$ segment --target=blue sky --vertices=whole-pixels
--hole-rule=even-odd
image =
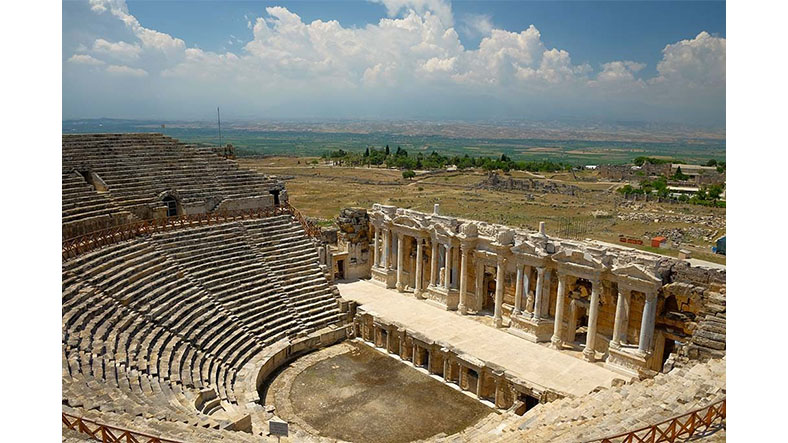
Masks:
[[[618,58],[638,60],[647,64],[642,73],[656,73],[656,64],[666,43],[695,37],[702,30],[725,38],[725,2],[719,1],[453,1],[452,5],[460,39],[465,47],[478,47],[482,34],[467,31],[463,20],[472,16],[486,15],[494,25],[510,30],[522,30],[532,23],[541,31],[546,45],[565,49],[579,61],[596,65]],[[247,26],[247,17],[261,16],[267,6],[283,6],[302,17],[305,22],[321,19],[336,19],[345,27],[360,27],[377,22],[387,12],[384,4],[361,1],[266,1],[262,2],[242,1],[167,1],[128,1],[129,11],[143,23],[155,29],[178,36],[188,44],[212,51],[233,50],[233,45],[228,44],[232,36],[244,39],[252,39],[252,31]]]
[[[249,118],[305,117],[477,119],[525,118],[635,119],[725,125],[725,3],[712,1],[673,2],[553,1],[468,1],[426,0],[225,2],[211,1],[144,1],[94,0],[63,3],[63,117],[197,118],[209,103],[223,102],[230,116]]]

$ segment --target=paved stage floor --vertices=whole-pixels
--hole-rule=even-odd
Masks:
[[[538,385],[573,396],[579,396],[590,392],[599,386],[609,387],[613,379],[625,379],[621,375],[604,368],[601,363],[593,364],[559,351],[534,343],[450,311],[432,305],[424,301],[415,299],[412,295],[403,295],[396,291],[383,288],[366,280],[337,284],[341,296],[347,300],[352,300],[363,306],[366,311],[387,321],[396,322],[433,340],[450,344],[462,352],[477,358],[503,367],[514,376]]]

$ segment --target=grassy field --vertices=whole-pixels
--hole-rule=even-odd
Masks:
[[[285,180],[291,203],[308,216],[328,221],[333,220],[341,208],[352,206],[370,208],[375,202],[430,212],[434,203],[440,203],[442,212],[450,215],[536,230],[540,221],[545,221],[548,233],[552,235],[568,236],[565,229],[569,224],[575,237],[617,242],[620,234],[637,237],[662,229],[677,228],[690,229],[694,224],[678,222],[629,221],[619,220],[615,215],[630,213],[630,209],[621,206],[621,197],[613,190],[622,183],[598,182],[594,172],[545,174],[543,180],[551,180],[580,187],[576,195],[550,194],[528,194],[524,192],[508,192],[480,189],[476,186],[486,178],[486,172],[445,172],[437,174],[420,174],[411,180],[402,179],[401,171],[378,168],[336,167],[324,164],[312,165],[313,157],[272,157],[256,159],[243,158],[238,161],[243,166],[263,173],[276,175]],[[654,214],[654,220],[667,210],[677,214],[715,216],[724,220],[726,210],[688,205],[651,203],[639,210]],[[725,257],[710,253],[711,244],[702,238],[689,239],[690,246],[681,246],[692,250],[694,257],[724,264]],[[514,172],[510,175],[515,178],[534,178],[540,176],[525,172]],[[594,218],[594,211],[606,211],[613,217],[605,218]],[[668,255],[677,255],[677,250],[658,250]]]
[[[628,163],[640,155],[663,158],[676,158],[691,163],[705,162],[710,159],[724,160],[725,156],[725,140],[703,138],[670,142],[602,140],[595,139],[593,134],[588,135],[589,139],[492,138],[472,137],[451,137],[443,135],[409,135],[374,132],[366,133],[238,129],[228,126],[222,130],[222,143],[233,143],[239,155],[252,156],[291,155],[296,156],[319,156],[328,151],[341,149],[351,152],[362,152],[368,147],[381,148],[388,144],[394,150],[398,145],[411,154],[437,152],[446,155],[463,155],[497,157],[505,154],[515,160],[548,160],[578,165],[607,163],[614,164]],[[162,129],[160,122],[99,119],[101,120],[71,120],[63,122],[63,133],[110,132],[161,132],[185,142],[215,145],[219,142],[217,128],[205,123],[174,122]]]

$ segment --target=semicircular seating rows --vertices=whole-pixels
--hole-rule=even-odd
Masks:
[[[157,133],[135,134],[78,134],[62,136],[62,216],[64,225],[96,218],[117,218],[127,222],[138,220],[140,214],[145,214],[145,207],[161,205],[161,194],[176,190],[181,204],[202,206],[205,212],[213,211],[223,200],[267,196],[272,189],[279,189],[283,186],[274,178],[241,168],[236,161],[220,157],[209,148],[190,145]],[[95,185],[98,180],[101,184],[99,191]]]
[[[246,378],[267,346],[343,322],[336,288],[330,284],[318,262],[317,250],[299,223],[288,214],[159,233],[113,244],[66,261],[63,265],[62,314],[63,407],[78,412],[110,413],[220,429],[244,414],[244,405],[256,399],[255,385]]]

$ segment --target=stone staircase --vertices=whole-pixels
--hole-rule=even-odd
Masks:
[[[725,358],[695,364],[689,367],[678,367],[666,374],[662,373],[650,379],[600,390],[578,398],[565,398],[537,406],[529,411],[522,417],[509,413],[484,421],[462,433],[434,441],[525,442],[583,442],[625,433],[655,424],[709,405],[723,399],[726,393]],[[724,430],[719,434],[710,435],[711,440],[724,438]]]

